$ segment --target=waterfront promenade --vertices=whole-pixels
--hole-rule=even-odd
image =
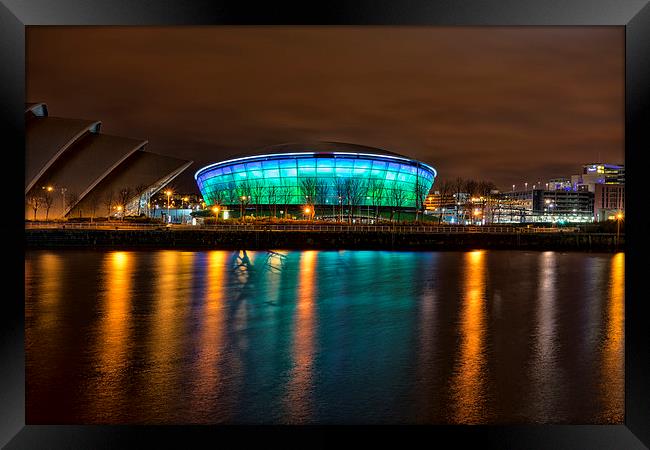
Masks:
[[[449,250],[481,248],[490,249],[568,250],[605,251],[621,250],[624,245],[624,234],[608,233],[586,233],[571,227],[552,228],[501,226],[450,226],[394,225],[302,224],[254,224],[184,225],[134,224],[126,222],[74,223],[51,223],[27,223],[25,229],[25,241],[28,248],[96,247],[101,248],[194,248],[217,249],[308,249]]]

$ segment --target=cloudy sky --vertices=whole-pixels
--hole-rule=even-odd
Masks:
[[[206,27],[27,27],[27,102],[47,102],[50,115],[102,120],[102,132],[149,140],[148,151],[191,159],[196,162],[174,182],[181,190],[196,190],[192,174],[203,165],[254,151],[268,145],[300,141],[343,141],[387,149],[434,165],[441,179],[460,177],[494,181],[501,189],[579,172],[581,164],[597,161],[624,162],[624,28],[615,27]]]

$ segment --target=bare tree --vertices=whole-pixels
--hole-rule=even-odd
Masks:
[[[98,191],[94,189],[88,198],[89,202],[88,202],[91,209],[91,223],[94,218],[97,210],[97,208],[100,202],[100,195]]]
[[[277,217],[277,213],[276,208],[279,198],[279,187],[273,184],[267,187],[266,192],[267,199],[267,203],[269,206],[269,214],[273,214],[273,217]]]
[[[283,179],[282,184],[279,188],[279,196],[283,205],[284,205],[285,217],[287,216],[288,210],[287,212],[288,205],[292,202],[293,198],[294,187],[289,179]]]
[[[362,199],[365,194],[366,190],[366,186],[364,182],[357,178],[346,178],[345,181],[345,197],[346,203],[348,207],[348,222],[351,222],[352,217],[354,208],[360,205]]]
[[[119,205],[121,205],[125,215],[126,213],[126,208],[128,200],[130,199],[132,195],[132,191],[130,187],[126,186],[120,189],[119,194]]]
[[[438,188],[439,196],[439,208],[440,210],[438,223],[441,223],[445,208],[449,206],[449,197],[453,189],[453,183],[447,180],[443,180],[445,181],[440,182]]]
[[[346,193],[346,179],[342,178],[336,178],[334,184],[334,191],[336,196],[339,203],[339,220],[342,221],[343,211],[343,205],[345,201]]]
[[[28,204],[30,205],[34,212],[33,216],[33,220],[36,220],[37,211],[41,205],[43,201],[43,200],[40,196],[36,195],[32,195],[28,197]]]
[[[78,194],[75,192],[71,192],[66,198],[66,207],[69,211],[69,213],[71,213],[73,208],[77,205],[79,198]],[[82,212],[81,208],[77,208],[79,215],[81,218]]]
[[[324,206],[327,202],[330,195],[330,183],[325,179],[317,179],[315,187],[315,204]]]
[[[424,206],[427,196],[429,192],[428,180],[420,176],[420,172],[418,169],[414,186],[414,190],[416,205],[416,222],[420,213],[424,214]]]
[[[381,179],[370,179],[368,183],[368,193],[370,197],[373,208],[375,212],[375,219],[377,219],[379,215],[379,208],[381,204],[385,189],[385,181]]]
[[[460,212],[461,194],[463,194],[463,190],[465,186],[465,181],[461,177],[457,177],[453,183],[453,190],[455,194],[455,213],[457,221],[460,223]]]
[[[256,180],[251,183],[250,192],[252,202],[255,206],[255,211],[256,217],[258,214],[258,205],[261,205],[263,196],[265,189],[264,183],[260,180]]]
[[[234,205],[238,203],[238,194],[237,196],[238,191],[236,183],[231,181],[227,185],[224,191],[224,201],[230,205]]]
[[[228,202],[228,198],[229,190],[219,189],[215,191],[214,191],[211,196],[210,198],[213,205],[221,207],[223,205]]]
[[[107,216],[110,217],[112,208],[114,203],[114,193],[112,190],[108,190],[104,196],[104,205],[106,206],[107,210]]]
[[[493,217],[487,218],[488,211],[492,215],[494,214],[492,206],[492,197],[491,192],[496,189],[496,185],[492,182],[488,181],[479,181],[477,187],[477,195],[479,196],[481,208],[483,213],[483,217],[485,218],[487,223],[491,223],[493,221]]]
[[[147,186],[143,184],[138,184],[134,189],[135,195],[137,196],[138,202],[137,215],[140,216],[141,210],[142,197],[145,192],[146,192],[147,188]]]
[[[45,219],[47,222],[49,215],[49,211],[53,203],[53,197],[50,191],[46,191],[43,198],[43,203],[46,210],[46,214]]]
[[[305,178],[300,181],[300,189],[301,195],[305,200],[305,204],[311,208],[312,214],[315,212],[314,205],[315,205],[316,189],[316,178]]]
[[[393,204],[394,208],[397,208],[398,216],[398,222],[400,221],[401,215],[401,208],[403,207],[406,200],[406,194],[403,190],[396,186],[394,186],[390,191]],[[391,212],[391,220],[393,219],[394,209]]]

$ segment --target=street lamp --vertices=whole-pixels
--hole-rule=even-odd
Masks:
[[[65,193],[67,190],[68,189],[63,187],[61,188],[62,198],[62,210],[65,214]]]
[[[212,210],[215,214],[215,219],[218,220],[218,216],[220,211],[220,208],[217,206],[216,206],[212,208]]]
[[[525,190],[527,190],[528,183],[527,182],[523,183],[525,184]]]
[[[369,204],[370,197],[368,196],[366,197],[367,203],[367,221],[369,224],[369,210],[370,202]]]
[[[240,218],[243,217],[243,209],[244,203],[246,199],[246,196],[241,196],[240,201],[241,199],[240,208]]]
[[[620,229],[620,223],[623,217],[622,213],[620,212],[616,215],[617,223],[617,230],[616,247],[618,248],[619,243]]]
[[[166,220],[170,221],[169,214],[170,216],[170,210],[169,212],[170,206],[170,197],[172,194],[173,193],[169,190],[168,189],[165,193],[167,196],[167,215],[168,219]]]

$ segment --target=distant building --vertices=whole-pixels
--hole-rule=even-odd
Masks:
[[[620,165],[599,163],[588,164],[583,166],[582,174],[574,175],[571,177],[572,187],[575,190],[587,190],[591,192],[595,192],[595,186],[599,184],[624,184],[625,180],[625,170],[624,165]]]
[[[495,202],[488,220],[493,223],[520,223],[537,222],[550,223],[563,222],[572,223],[593,221],[594,194],[588,191],[562,190],[558,189],[552,190],[533,189],[502,193]]]
[[[595,184],[594,201],[594,212],[595,220],[600,221],[604,221],[610,219],[618,213],[624,213],[625,209],[625,188],[624,184]]]
[[[570,178],[556,178],[548,181],[546,185],[548,190],[571,190],[573,186]]]

